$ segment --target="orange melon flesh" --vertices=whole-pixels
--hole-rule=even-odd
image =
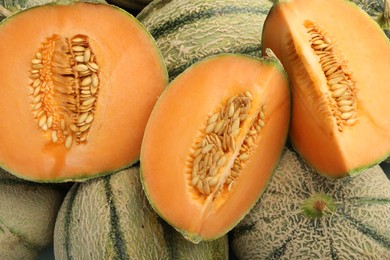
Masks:
[[[1,93],[0,98],[0,165],[10,172],[23,178],[40,181],[62,181],[87,178],[116,171],[138,160],[144,129],[150,113],[159,95],[167,84],[167,73],[159,52],[152,38],[134,18],[122,10],[112,6],[100,4],[75,3],[68,5],[48,5],[31,9],[20,13],[2,23],[0,27],[0,72],[2,76],[0,80]],[[73,144],[69,150],[64,145],[51,142],[50,133],[42,131],[34,118],[29,92],[31,61],[43,42],[54,34],[69,37],[79,34],[87,34],[100,67],[100,82],[98,99],[96,103],[95,117],[85,144]]]
[[[143,185],[149,200],[156,211],[169,223],[184,234],[186,238],[194,242],[217,238],[230,230],[249,210],[254,204],[266,185],[275,167],[286,139],[290,113],[290,97],[287,80],[275,63],[260,61],[248,57],[235,55],[222,55],[204,60],[191,67],[173,81],[162,95],[154,108],[146,128],[141,151],[141,168]],[[244,166],[237,181],[230,192],[224,191],[213,199],[211,195],[201,200],[190,186],[191,179],[189,172],[188,158],[194,151],[192,147],[201,129],[205,129],[208,119],[218,106],[222,104],[231,97],[245,91],[250,91],[253,97],[253,107],[251,114],[262,104],[265,108],[265,126],[259,133],[256,143],[256,148],[253,154]],[[238,137],[236,153],[246,133],[242,132]],[[231,156],[224,171],[229,171],[235,157]],[[249,123],[244,126],[248,132]]]
[[[332,0],[314,1],[297,0],[293,1],[285,1],[274,6],[265,23],[263,34],[263,48],[271,48],[280,60],[288,73],[292,88],[292,117],[290,133],[291,141],[294,146],[307,161],[320,173],[332,177],[340,177],[358,172],[363,169],[381,161],[390,153],[390,121],[388,117],[390,110],[388,105],[390,94],[389,84],[390,78],[388,71],[390,67],[390,45],[384,34],[376,24],[363,12],[347,1]],[[335,120],[326,104],[326,95],[331,95],[328,89],[326,77],[319,62],[319,58],[314,53],[309,42],[310,38],[305,25],[309,22],[314,22],[324,30],[334,43],[334,48],[343,58],[355,84],[357,101],[356,117],[357,121],[354,125],[344,127],[343,131],[339,131]]]

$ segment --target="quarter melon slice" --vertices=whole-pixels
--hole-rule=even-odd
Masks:
[[[136,19],[121,9],[105,4],[79,3],[62,5],[54,4],[39,6],[19,13],[3,21],[0,26],[0,77],[0,115],[2,119],[0,123],[0,165],[11,173],[23,178],[38,181],[63,181],[75,179],[84,179],[117,171],[131,164],[139,159],[140,148],[146,122],[158,96],[167,84],[167,72],[159,51],[152,37]]]
[[[174,80],[159,99],[154,108],[146,128],[141,150],[141,177],[147,197],[155,210],[170,224],[178,230],[188,239],[196,243],[203,240],[211,240],[219,237],[228,232],[250,209],[259,197],[271,176],[286,140],[290,114],[290,94],[286,77],[279,64],[273,60],[261,60],[238,54],[222,54],[207,58],[193,65]]]
[[[390,44],[384,33],[375,21],[351,2],[336,0],[320,0],[314,1],[296,0],[294,1],[281,1],[272,8],[264,24],[263,37],[263,47],[272,49],[285,68],[290,80],[292,89],[292,115],[290,137],[293,145],[306,161],[320,173],[332,177],[340,177],[356,173],[383,160],[390,152],[390,108],[388,104],[390,96],[390,72]]]

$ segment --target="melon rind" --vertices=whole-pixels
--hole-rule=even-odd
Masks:
[[[5,259],[10,260],[15,259],[35,259],[43,249],[47,247],[52,243],[56,216],[65,195],[65,191],[60,187],[53,184],[43,184],[30,182],[19,179],[0,169],[0,259]]]
[[[109,258],[118,259],[228,259],[228,242],[226,236],[214,242],[195,245],[187,241],[159,217],[150,206],[144,194],[140,180],[138,167],[132,167],[115,174],[75,184],[67,195],[58,215],[55,228],[54,241],[54,251],[56,259],[105,259]]]
[[[268,13],[272,6],[272,2],[268,0],[259,0],[255,1],[247,0],[216,0],[212,1],[202,0],[175,0],[171,1],[159,0],[155,0],[146,7],[136,16],[140,21],[150,32],[155,39],[161,51],[167,66],[170,80],[174,79],[178,75],[191,65],[196,62],[208,56],[215,55],[221,53],[239,53],[249,55],[255,57],[261,57],[261,37],[263,24]]]
[[[275,259],[294,259],[304,256],[310,259],[386,259],[390,253],[390,223],[388,219],[390,212],[390,182],[379,166],[374,166],[357,176],[340,179],[331,179],[321,176],[305,163],[296,152],[286,148],[279,165],[272,179],[262,197],[248,215],[237,226],[231,233],[231,243],[233,251],[241,259],[262,259],[266,258]],[[336,212],[325,217],[314,219],[306,218],[301,211],[302,202],[316,193],[323,193],[331,196],[336,205]]]

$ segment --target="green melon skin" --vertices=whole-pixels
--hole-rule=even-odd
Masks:
[[[230,234],[232,249],[239,259],[389,259],[390,253],[390,182],[379,166],[371,167],[357,176],[334,180],[321,176],[308,166],[297,153],[286,149],[283,154],[279,165],[272,179],[263,195],[251,212],[242,220]],[[335,211],[318,218],[308,218],[303,215],[302,203],[316,193],[324,193],[332,199],[336,206]]]
[[[54,226],[57,213],[65,196],[65,190],[58,186],[45,184],[40,184],[19,179],[0,169],[0,259],[5,260],[35,259],[41,251],[50,245],[53,241]]]
[[[238,53],[245,54],[257,57],[261,57],[261,37],[264,20],[272,6],[272,2],[268,0],[175,0],[169,1],[165,0],[154,0],[137,15],[137,19],[146,27],[155,39],[167,65],[170,81],[192,64],[208,56],[221,53]]]
[[[9,16],[18,12],[34,7],[42,5],[52,3],[63,4],[67,4],[78,1],[76,0],[0,0],[0,21]],[[87,2],[106,3],[106,1],[104,0],[83,0],[83,2]]]
[[[57,217],[54,236],[54,253],[56,259],[184,259],[228,259],[228,245],[227,236],[209,243],[204,242],[197,245],[187,241],[176,231],[163,221],[150,206],[141,185],[138,167],[133,167],[115,174],[75,184],[67,195]]]

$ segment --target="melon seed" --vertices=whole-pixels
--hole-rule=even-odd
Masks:
[[[41,83],[40,79],[36,79],[33,84],[32,86],[35,88],[38,87]]]
[[[339,111],[344,113],[345,112],[349,112],[355,109],[351,106],[342,106],[338,108]]]
[[[337,102],[338,106],[342,107],[343,106],[350,106],[354,103],[353,102],[352,100],[342,100]]]
[[[197,175],[193,177],[191,181],[191,185],[194,186],[196,186],[199,180],[199,176]]]
[[[218,182],[218,178],[216,177],[212,177],[211,179],[210,177],[208,183],[210,187],[214,187]]]
[[[57,132],[56,131],[52,131],[51,135],[51,139],[53,143],[56,143],[58,140]]]
[[[315,23],[309,21],[305,23],[307,32],[311,37],[310,43],[314,52],[319,58],[319,62],[326,77],[331,96],[334,101],[330,101],[329,107],[337,123],[339,131],[343,131],[344,125],[351,126],[356,123],[356,94],[357,90],[351,77],[351,72],[349,71],[347,62],[343,60],[336,50],[338,45],[332,43],[331,37],[321,28]],[[337,108],[334,108],[334,103],[336,104]]]
[[[75,61],[80,62],[84,62],[84,56],[80,55],[79,56],[75,56]]]
[[[91,76],[88,76],[84,78],[81,83],[81,86],[86,86],[90,84],[91,84],[92,80]]]
[[[347,88],[345,86],[343,87],[342,87],[336,90],[332,93],[332,96],[336,98],[341,96],[346,92]]]
[[[44,131],[52,128],[50,139],[53,143],[62,143],[69,150],[74,142],[78,144],[87,140],[87,135],[94,117],[94,104],[97,100],[99,83],[99,67],[94,54],[93,50],[90,45],[88,36],[84,35],[79,35],[70,39],[57,35],[53,35],[45,40],[38,51],[34,53],[31,63],[30,77],[32,81],[29,87],[29,92],[32,97],[32,111],[39,127]],[[80,128],[75,125],[80,122]]]
[[[341,116],[342,119],[347,120],[351,118],[353,114],[353,112],[344,112],[346,113],[342,113]]]
[[[88,116],[88,112],[84,112],[86,113],[81,114],[79,117],[77,122],[79,123],[83,123],[86,119]]]
[[[245,161],[249,159],[254,150],[256,144],[255,140],[260,129],[265,125],[264,120],[265,116],[263,107],[261,107],[253,124],[248,130],[242,147],[236,147],[236,141],[237,137],[242,130],[240,126],[242,122],[248,118],[249,110],[250,112],[253,95],[248,91],[235,96],[230,97],[220,111],[213,113],[207,120],[207,124],[203,132],[204,134],[196,143],[191,158],[195,158],[189,164],[191,167],[190,185],[203,196],[207,196],[213,192],[218,195],[221,189],[231,189],[232,185],[228,186],[221,185],[218,191],[213,191],[218,182],[225,182],[227,185],[240,176],[240,172],[243,168]],[[226,180],[219,180],[223,177],[217,174],[227,166],[227,162],[231,159],[236,149],[239,149],[239,153],[234,160],[234,164]]]
[[[88,69],[88,67],[86,65],[82,64],[79,64],[75,66],[74,69],[74,70],[80,72],[89,70]]]
[[[65,147],[68,149],[71,147],[73,140],[72,136],[70,135],[69,134],[66,138],[65,143]]]

